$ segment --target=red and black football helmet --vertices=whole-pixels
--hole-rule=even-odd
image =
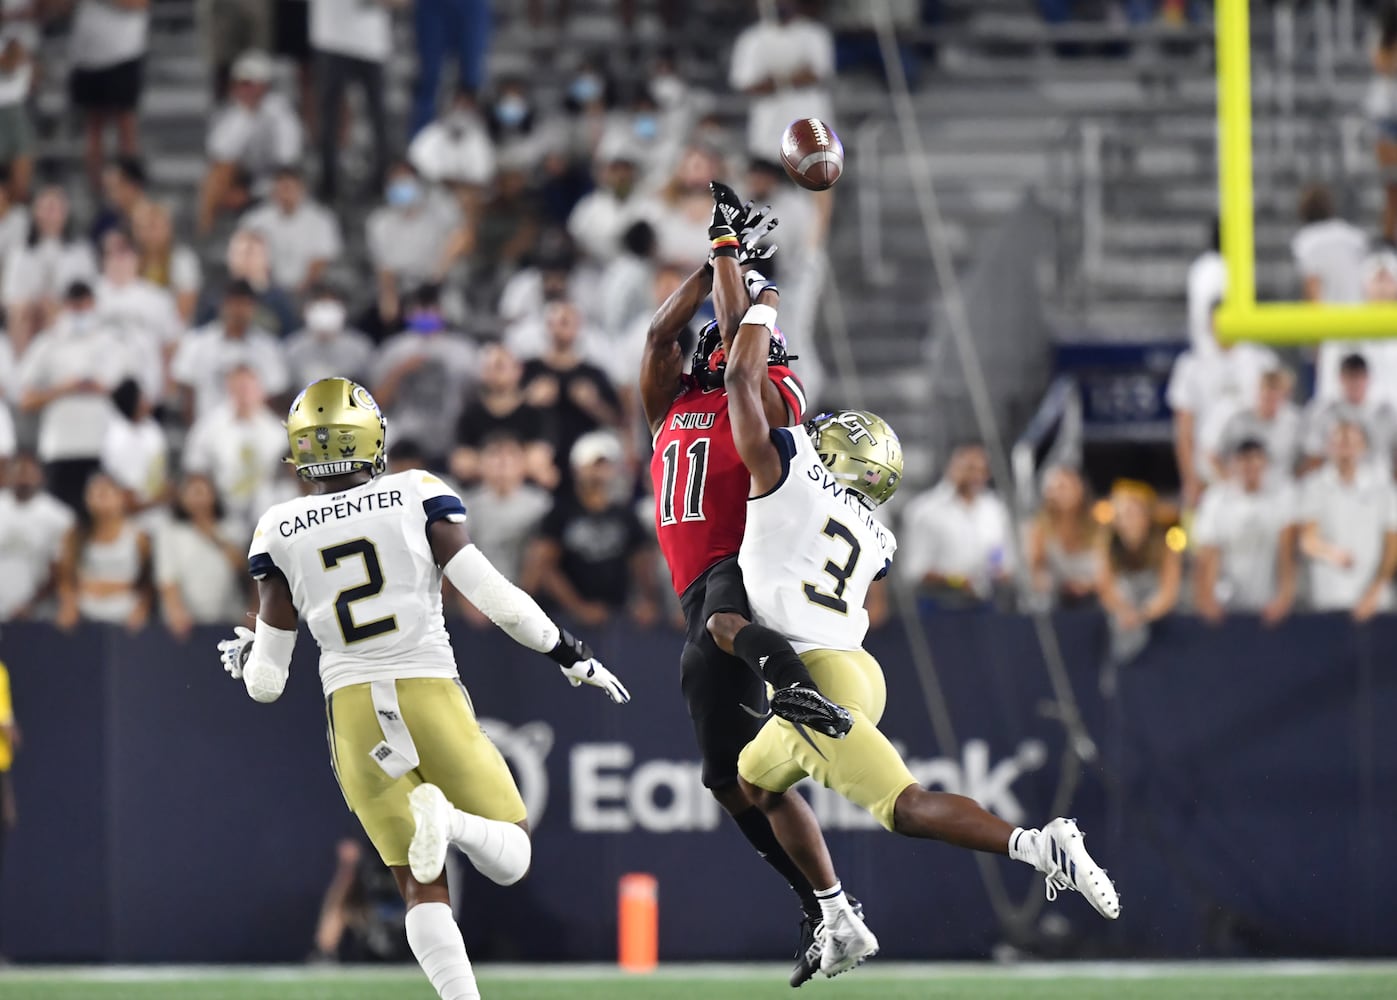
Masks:
[[[711,320],[701,330],[691,364],[690,375],[704,390],[722,388],[726,364],[726,353],[716,320]],[[780,365],[785,366],[800,356],[788,353],[784,337],[778,329],[771,333],[768,356],[768,366]]]

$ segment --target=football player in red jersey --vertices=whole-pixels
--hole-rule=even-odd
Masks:
[[[771,683],[770,713],[837,739],[848,732],[852,721],[847,711],[823,697],[787,641],[775,631],[748,625],[733,657],[718,648],[705,626],[712,615],[732,611],[751,618],[737,560],[743,536],[750,477],[732,439],[724,377],[726,353],[741,318],[741,310],[710,322],[701,333],[687,373],[678,338],[712,291],[712,268],[707,264],[688,277],[653,316],[643,356],[640,383],[642,402],[655,447],[651,462],[658,538],[686,619],[686,639],[681,658],[681,684],[702,757],[702,780],[761,856],[786,879],[801,899],[804,915],[801,950],[790,982],[797,987],[819,969],[820,954],[809,947],[822,913],[812,887],[774,836],[768,821],[738,784],[737,760],[742,749],[757,734],[767,715],[766,683]],[[774,224],[751,214],[727,185],[713,183],[714,213],[709,235],[714,256],[746,256],[758,237]],[[783,338],[772,336],[763,401],[773,427],[801,422],[806,405],[802,388],[790,368]],[[752,301],[775,296],[775,287],[749,268],[747,284]],[[821,837],[814,815],[801,802],[813,837]]]

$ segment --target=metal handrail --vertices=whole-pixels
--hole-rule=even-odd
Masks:
[[[1036,508],[1038,497],[1038,451],[1051,435],[1055,435],[1050,459],[1042,465],[1066,464],[1079,465],[1082,457],[1083,405],[1080,390],[1075,379],[1067,375],[1060,375],[1051,384],[1029,424],[1011,448],[1010,459],[1018,510],[1025,512]]]

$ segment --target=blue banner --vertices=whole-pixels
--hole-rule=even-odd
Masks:
[[[1384,835],[1397,827],[1396,681],[1380,652],[1397,642],[1397,620],[1356,628],[1344,618],[1311,616],[1269,631],[1248,620],[1213,628],[1191,620],[1165,622],[1107,699],[1099,682],[1105,625],[1095,613],[1062,614],[1056,620],[1075,695],[1101,758],[1079,769],[1068,755],[1031,621],[1013,615],[936,613],[921,620],[935,661],[934,678],[914,670],[901,624],[873,633],[868,647],[884,664],[891,696],[885,726],[925,785],[974,796],[1016,825],[1047,821],[1060,792],[1123,893],[1123,918],[1108,925],[1075,896],[1028,913],[1018,926],[999,919],[1042,894],[1042,880],[1024,866],[995,859],[990,890],[972,856],[944,845],[894,838],[859,810],[821,789],[811,795],[845,885],[861,898],[889,957],[979,957],[1006,939],[1091,955],[1390,954],[1397,950],[1397,868],[1386,860]],[[286,696],[274,706],[255,705],[218,667],[213,629],[180,644],[155,629],[138,636],[91,627],[64,636],[44,627],[14,625],[0,642],[27,741],[14,770],[20,817],[0,874],[0,950],[21,961],[287,961],[305,956],[338,838],[356,829],[330,773],[313,646],[303,635]],[[782,958],[792,951],[797,913],[792,895],[753,854],[704,789],[678,687],[678,635],[617,626],[596,636],[595,646],[630,686],[634,702],[618,708],[592,689],[571,690],[547,660],[519,649],[498,633],[458,627],[452,637],[478,712],[515,771],[536,829],[533,873],[520,885],[502,889],[471,873],[460,906],[471,953],[483,959],[608,960],[615,956],[615,883],[627,871],[654,872],[661,887],[661,954],[666,960]],[[928,720],[938,687],[949,708],[956,744],[939,746]]]

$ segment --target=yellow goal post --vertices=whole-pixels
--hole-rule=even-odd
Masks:
[[[1215,333],[1223,342],[1254,341],[1279,346],[1312,344],[1330,340],[1356,340],[1397,337],[1397,303],[1342,305],[1297,302],[1265,303],[1256,302],[1255,267],[1249,0],[1216,0],[1217,102],[1219,142],[1219,193],[1222,251],[1229,275],[1223,303],[1215,315]]]

